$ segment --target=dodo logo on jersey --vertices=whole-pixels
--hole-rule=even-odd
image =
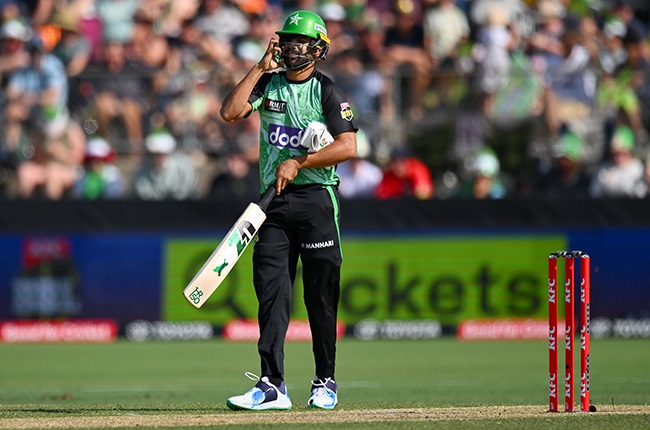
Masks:
[[[295,149],[302,148],[300,143],[303,130],[296,128],[274,124],[269,125],[269,143],[278,147]]]

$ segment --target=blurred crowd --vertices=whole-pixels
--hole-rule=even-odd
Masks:
[[[256,199],[259,194],[257,114],[235,124],[226,123],[218,116],[222,98],[260,58],[288,13],[299,8],[315,11],[325,20],[331,44],[329,55],[318,67],[333,78],[347,93],[359,124],[359,157],[338,166],[342,197],[386,199],[407,196],[418,198],[589,197],[647,197],[650,180],[650,5],[641,0],[251,0],[0,0],[0,197],[7,198],[84,199]],[[446,162],[428,163],[434,153]]]

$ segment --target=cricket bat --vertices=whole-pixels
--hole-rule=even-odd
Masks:
[[[183,294],[190,303],[197,308],[201,307],[220,285],[232,269],[244,251],[253,239],[266,218],[266,209],[275,195],[275,185],[272,185],[264,194],[258,203],[251,202],[191,281],[184,289]]]

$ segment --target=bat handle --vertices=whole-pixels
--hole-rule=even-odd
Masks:
[[[266,211],[267,208],[271,201],[275,195],[276,192],[275,187],[275,183],[273,183],[265,192],[258,203],[258,205],[262,210]]]

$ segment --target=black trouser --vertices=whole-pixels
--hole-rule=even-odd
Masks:
[[[338,192],[335,187],[318,186],[301,187],[291,186],[273,199],[267,211],[267,219],[260,229],[253,256],[255,289],[259,303],[258,319],[260,328],[259,350],[262,376],[284,379],[284,349],[285,337],[290,319],[292,288],[296,275],[298,257],[302,261],[305,306],[307,310],[312,337],[316,377],[323,379],[329,377],[334,378],[335,364],[337,311],[340,292],[340,269],[342,260],[339,231],[339,203]]]

